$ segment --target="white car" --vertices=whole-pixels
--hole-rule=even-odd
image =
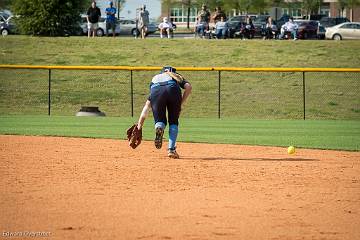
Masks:
[[[126,35],[139,36],[140,34],[140,30],[136,28],[136,21],[134,20],[127,20],[121,19],[116,21],[115,34],[118,35]],[[106,33],[106,19],[101,17],[98,23],[98,27],[96,31],[96,35],[100,37],[105,35]],[[86,15],[82,15],[82,20],[81,29],[82,27],[83,34],[87,34],[88,30],[87,26],[87,22]],[[148,24],[148,29],[147,34],[149,34],[153,33],[157,31],[157,27],[158,26],[153,23]],[[109,29],[109,35],[112,35],[112,31],[113,30]]]
[[[325,35],[326,39],[340,40],[347,39],[360,39],[360,22],[346,22],[334,26],[326,28],[326,30]]]
[[[126,35],[139,36],[140,34],[139,26],[136,25],[136,21],[135,20],[125,19],[121,19],[119,20],[120,24],[120,34],[122,35]],[[146,35],[154,33],[157,31],[157,24],[151,22],[148,26]]]

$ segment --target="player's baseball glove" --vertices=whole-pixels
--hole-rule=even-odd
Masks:
[[[127,131],[127,137],[129,142],[129,146],[130,146],[134,149],[138,146],[140,145],[142,138],[142,129],[139,130],[137,127],[137,124],[132,125]]]

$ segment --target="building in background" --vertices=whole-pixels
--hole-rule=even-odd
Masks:
[[[184,4],[182,0],[177,0],[179,1],[173,1],[173,2],[170,6],[165,4],[161,4],[161,17],[167,17],[174,23],[178,26],[186,26],[188,22],[188,18],[189,20],[190,26],[194,26],[195,24],[198,10],[196,6],[194,5],[190,5]]]
[[[180,0],[172,1],[171,5],[161,4],[161,17],[169,17],[173,22],[179,26],[186,26],[188,19],[189,14],[190,26],[194,26],[198,10],[195,5],[191,5],[189,9],[187,4],[183,3],[187,1]],[[318,13],[332,17],[346,17],[352,21],[360,21],[360,7],[355,7],[353,10],[346,8],[342,10],[337,0],[322,0],[320,8]],[[267,13],[271,15],[274,19],[278,19],[284,14],[292,16],[295,18],[303,18],[306,14],[305,10],[300,7],[290,7],[291,5],[290,3],[288,7],[273,7],[268,9]],[[234,9],[232,11],[228,11],[227,13],[228,17],[241,14],[238,10]],[[293,0],[284,0],[290,2],[288,3],[294,2]],[[212,12],[215,11],[212,9],[208,9]],[[299,6],[301,5],[298,1],[297,4]]]

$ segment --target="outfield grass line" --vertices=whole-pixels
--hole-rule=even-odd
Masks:
[[[360,151],[360,121],[328,120],[314,120],[310,121],[296,120],[258,120],[194,119],[190,119],[184,118],[180,121],[178,142],[191,142],[225,144],[231,144],[285,147],[291,145],[303,148]],[[126,129],[134,122],[136,122],[136,118],[119,118],[115,117],[95,118],[78,117],[18,116],[0,116],[0,134],[14,135],[34,135],[95,138],[126,139]],[[154,135],[153,120],[149,119],[145,123],[143,132],[144,140],[153,140]]]

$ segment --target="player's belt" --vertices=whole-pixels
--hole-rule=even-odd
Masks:
[[[174,80],[168,80],[170,81],[161,82],[152,84],[151,87],[152,88],[160,86],[163,86],[176,84],[176,81]]]

